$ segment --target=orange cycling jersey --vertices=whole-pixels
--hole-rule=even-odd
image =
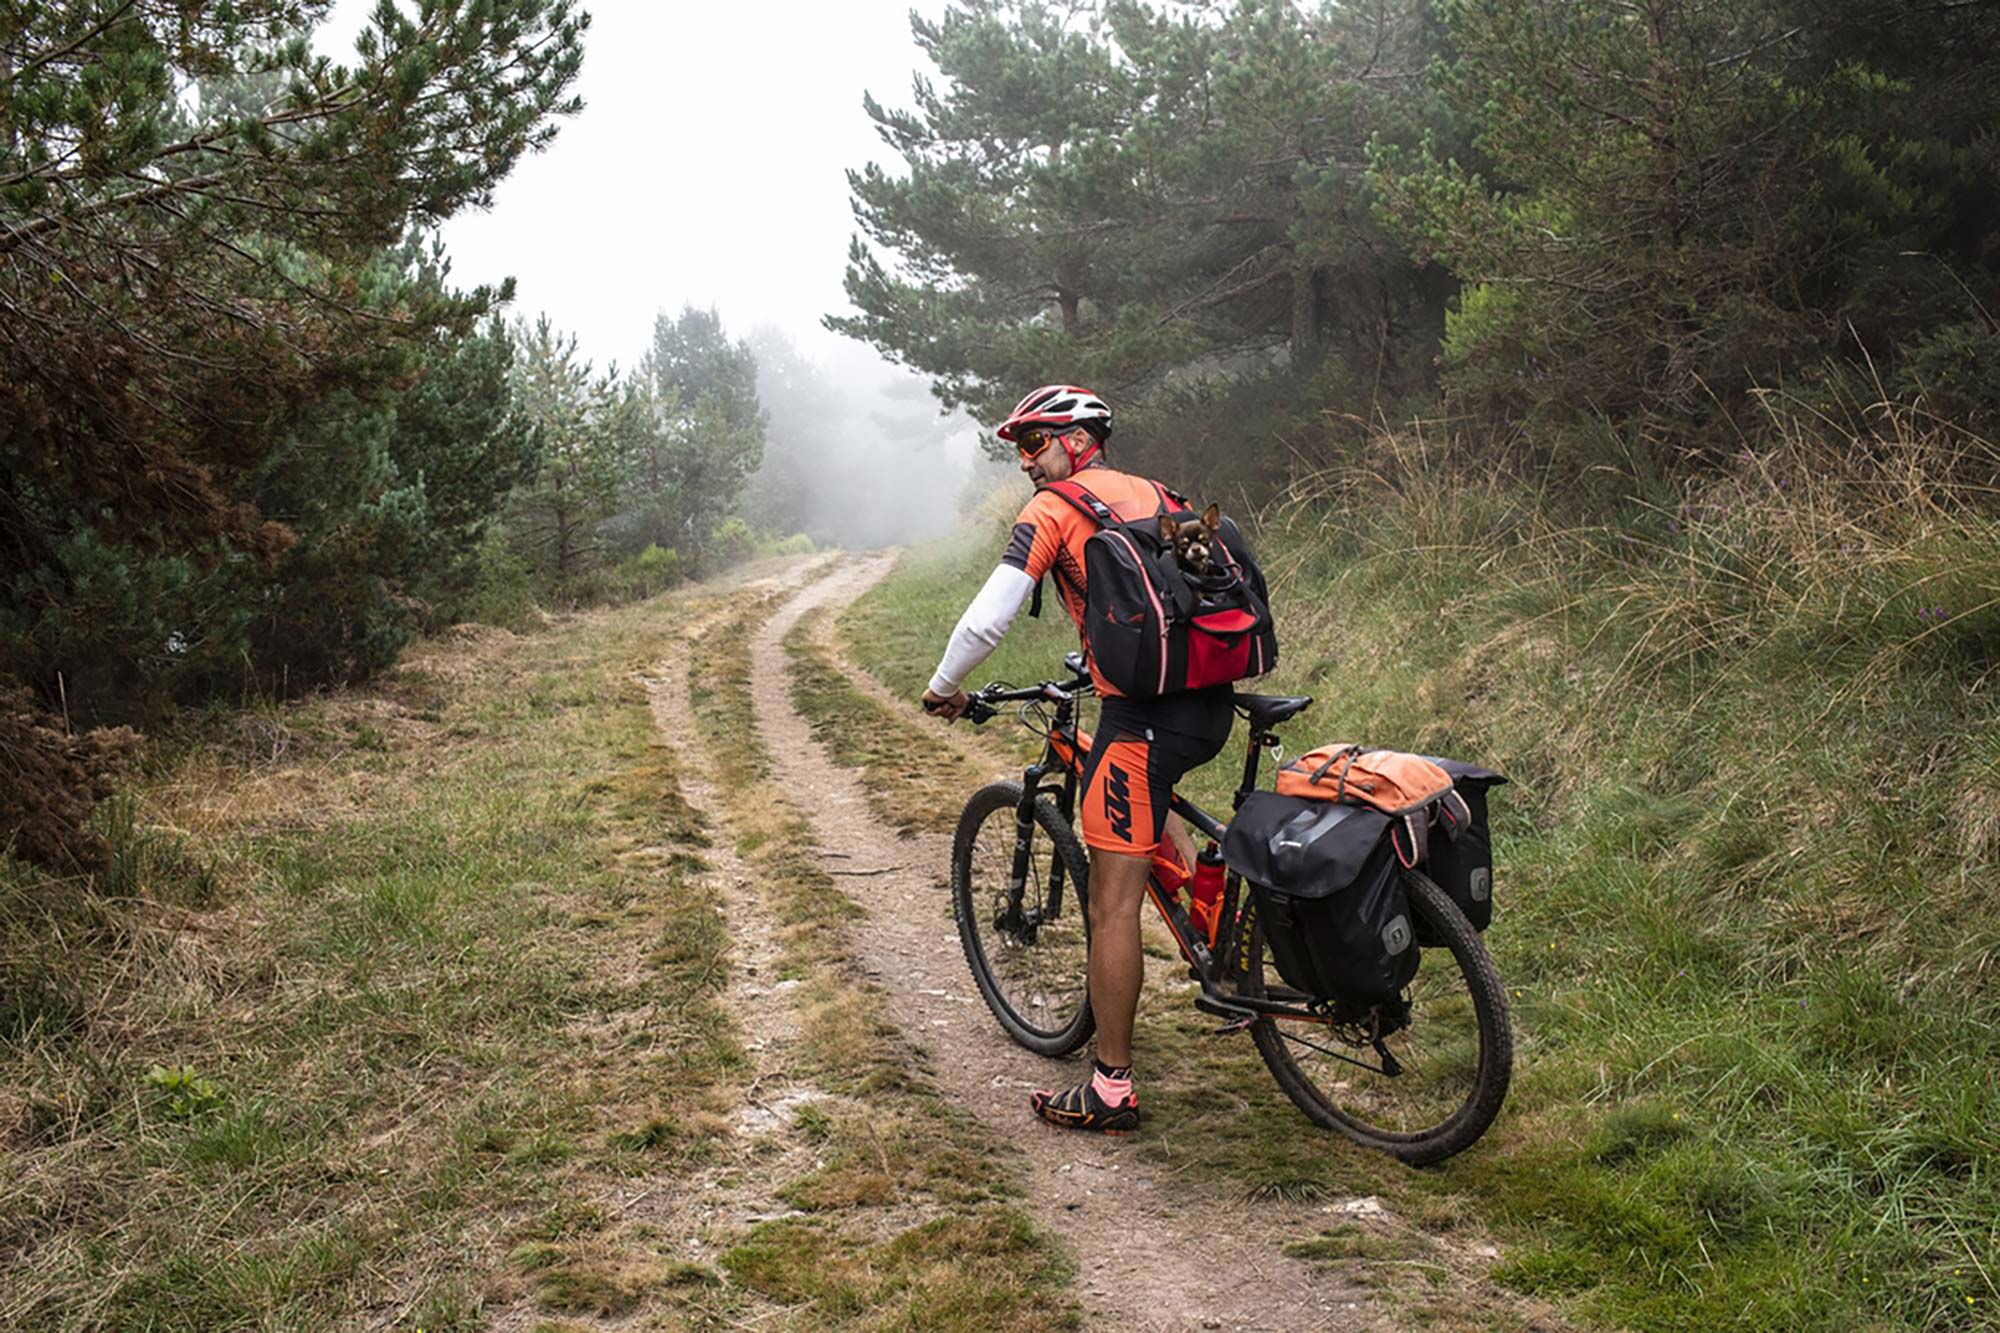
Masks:
[[[1097,693],[1104,698],[1121,694],[1099,673],[1084,633],[1086,597],[1084,543],[1099,530],[1094,521],[1056,495],[1039,489],[1019,514],[1001,563],[1020,569],[1037,581],[1053,574],[1057,593],[1078,629]],[[1146,519],[1162,511],[1161,495],[1153,482],[1097,464],[1076,477],[1121,520]]]

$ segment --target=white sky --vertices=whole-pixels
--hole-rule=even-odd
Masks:
[[[822,330],[819,317],[848,310],[841,283],[852,220],[843,170],[894,157],[860,107],[864,88],[888,106],[908,106],[912,70],[923,61],[909,34],[910,0],[663,0],[584,0],[592,18],[577,90],[587,103],[544,154],[524,158],[498,189],[491,212],[461,214],[442,229],[456,280],[468,286],[515,276],[517,313],[547,312],[598,363],[633,364],[647,343],[656,312],[677,313],[684,301],[718,308],[732,336],[775,323],[812,359],[869,381],[886,372],[872,350]],[[352,60],[352,43],[374,0],[338,0],[314,46],[336,60]],[[915,6],[934,15],[940,0]]]

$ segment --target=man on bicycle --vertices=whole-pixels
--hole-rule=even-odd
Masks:
[[[1216,757],[1233,726],[1233,687],[1225,685],[1142,700],[1123,698],[1091,661],[1087,635],[1085,657],[1102,704],[1099,724],[1085,768],[1079,805],[1083,840],[1089,850],[1089,994],[1097,1025],[1097,1050],[1092,1079],[1064,1091],[1035,1093],[1030,1104],[1040,1117],[1060,1126],[1105,1132],[1130,1132],[1140,1121],[1131,1068],[1131,1038],[1143,971],[1139,926],[1150,862],[1164,835],[1172,838],[1183,865],[1192,866],[1193,850],[1179,819],[1168,820],[1168,795],[1184,774]],[[1013,443],[1036,492],[1020,513],[999,564],[954,628],[923,701],[926,710],[953,721],[970,700],[962,683],[996,646],[1042,577],[1053,576],[1057,593],[1083,636],[1085,599],[1084,544],[1097,529],[1094,522],[1044,487],[1076,476],[1121,520],[1146,519],[1161,511],[1160,493],[1151,481],[1109,468],[1103,451],[1111,431],[1111,411],[1099,397],[1077,386],[1051,385],[1030,392],[998,429],[999,438]]]

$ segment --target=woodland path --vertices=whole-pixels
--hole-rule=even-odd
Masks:
[[[1368,1293],[1337,1269],[1285,1257],[1279,1245],[1327,1224],[1329,1207],[1224,1198],[1196,1191],[1150,1166],[1127,1140],[1094,1139],[1041,1125],[1027,1111],[1031,1089],[1075,1081],[1084,1064],[1048,1061],[1018,1048],[1004,1036],[979,998],[960,948],[948,900],[949,835],[896,836],[871,813],[860,775],[831,761],[792,702],[786,635],[810,611],[826,609],[823,625],[888,572],[891,557],[847,559],[790,595],[752,642],[752,692],[757,730],[767,753],[783,756],[789,790],[810,796],[800,802],[821,852],[862,876],[846,884],[869,915],[855,930],[872,980],[885,990],[890,1015],[945,1091],[1003,1142],[1022,1149],[1028,1210],[1066,1243],[1078,1266],[1079,1290],[1089,1325],[1169,1329],[1388,1329],[1397,1326]],[[1157,985],[1165,969],[1155,966],[1145,1005],[1184,1004],[1185,995]],[[985,746],[961,745],[996,777],[1005,767]],[[937,790],[935,799],[954,808],[970,793],[956,788]],[[879,697],[880,686],[854,672],[858,686]]]

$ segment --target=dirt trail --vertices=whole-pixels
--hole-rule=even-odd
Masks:
[[[753,878],[735,850],[725,813],[729,806],[710,778],[705,748],[700,742],[689,692],[692,642],[711,624],[732,612],[728,604],[719,604],[683,634],[675,652],[641,677],[661,739],[678,757],[681,795],[700,815],[712,841],[702,853],[730,939],[729,1005],[754,1069],[730,1125],[733,1143],[756,1152],[758,1168],[746,1172],[735,1156],[688,1179],[639,1179],[630,1192],[611,1201],[621,1219],[651,1221],[671,1237],[679,1258],[707,1264],[749,1225],[794,1212],[772,1190],[810,1167],[813,1150],[790,1131],[795,1110],[804,1102],[833,1100],[821,1089],[790,1076],[791,1050],[801,1038],[796,981],[779,979],[780,946],[771,914],[758,900]],[[794,587],[816,568],[801,563],[774,581],[778,588]],[[746,587],[773,586],[763,581]]]
[[[967,760],[973,775],[979,780],[1019,774],[1024,762],[1017,757],[1016,730],[1010,727],[961,725],[931,728],[928,734]],[[912,699],[897,694],[852,658],[839,632],[834,614],[828,614],[815,626],[814,641],[830,656],[851,685],[863,695],[898,712],[910,709]],[[885,557],[875,577],[881,578],[893,563],[893,557]],[[839,605],[845,605],[861,594],[843,595]]]
[[[897,839],[873,816],[857,773],[831,763],[792,704],[784,638],[802,616],[821,606],[836,613],[887,572],[891,556],[850,561],[800,590],[759,631],[752,646],[753,696],[757,728],[770,754],[782,756],[791,790],[811,794],[806,810],[821,850],[868,877],[851,883],[850,892],[869,912],[860,953],[887,994],[891,1015],[914,1044],[928,1050],[938,1083],[1001,1139],[1026,1150],[1028,1207],[1067,1243],[1079,1264],[1081,1294],[1091,1325],[1173,1329],[1388,1329],[1395,1325],[1340,1271],[1287,1258],[1278,1249],[1280,1239],[1310,1234],[1327,1220],[1320,1209],[1271,1203],[1243,1204],[1197,1196],[1142,1161],[1127,1141],[1093,1139],[1037,1124],[1026,1109],[1030,1089],[1074,1081],[1083,1065],[1045,1061],[1015,1046],[998,1030],[967,972],[950,913],[947,883],[950,838],[938,833]],[[1184,1002],[1186,996],[1149,990],[1147,1005]],[[938,791],[937,800],[956,806],[964,791]]]

